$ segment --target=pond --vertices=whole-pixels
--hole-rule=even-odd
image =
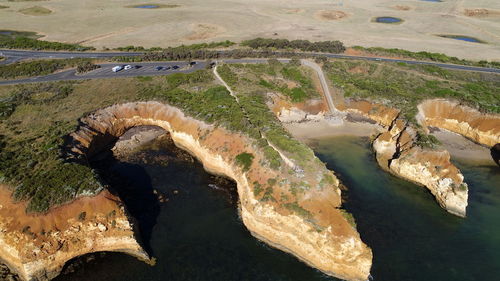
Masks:
[[[384,16],[386,17],[376,17],[374,21],[378,23],[399,23],[403,21],[402,19],[394,17],[390,17]]]
[[[440,37],[451,39],[459,40],[468,42],[479,43],[484,43],[484,42],[476,38],[468,36],[460,35],[437,35]]]

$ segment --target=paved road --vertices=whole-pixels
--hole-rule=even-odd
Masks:
[[[443,68],[459,70],[472,71],[494,73],[500,73],[500,69],[496,68],[479,67],[450,64],[434,62],[424,61],[411,60],[399,59],[383,58],[360,56],[356,56],[336,54],[315,54],[318,55],[323,55],[330,58],[354,59],[357,60],[382,61],[387,62],[404,63],[414,65],[432,65],[437,66]]]
[[[138,56],[144,53],[136,52],[56,52],[38,51],[16,50],[10,50],[0,49],[0,56],[4,56],[8,60],[1,61],[0,64],[6,64],[25,59],[36,58],[74,58],[78,57],[85,58],[106,58],[118,56]],[[416,65],[432,65],[444,68],[451,69],[495,73],[500,73],[500,69],[459,65],[434,62],[410,60],[408,59],[400,59],[380,58],[361,56],[356,56],[339,54],[317,53],[313,53],[313,55],[324,56],[331,58],[353,59],[358,60],[383,61],[386,62],[398,62]],[[302,53],[304,54],[311,55],[311,53]]]
[[[112,71],[112,67],[125,64],[116,63],[112,64],[100,64],[101,68],[82,74],[76,74],[76,70],[74,69],[69,70],[47,75],[15,80],[8,80],[0,81],[0,85],[6,85],[45,82],[92,79],[125,77],[146,76],[165,75],[175,73],[190,73],[205,67],[205,62],[199,62],[192,66],[189,66],[187,62],[181,62],[178,61],[174,62],[151,62],[136,64],[130,64],[141,68],[134,68],[127,70],[122,70],[116,73]],[[171,68],[169,69],[156,70],[156,66],[169,67]],[[171,66],[178,66],[178,69],[172,69]]]
[[[322,69],[319,65],[314,62],[308,60],[302,59],[304,60],[301,60],[302,65],[304,65],[311,68],[316,72],[318,77],[320,81],[321,87],[323,88],[323,92],[327,101],[328,107],[329,107],[330,113],[335,113],[337,110],[334,104],[333,99],[324,74]]]
[[[99,64],[101,68],[82,74],[76,74],[76,70],[73,69],[43,76],[32,77],[23,79],[0,81],[0,85],[24,84],[29,83],[47,82],[60,81],[77,80],[124,77],[147,76],[167,75],[174,73],[189,73],[206,68],[206,61],[196,61],[195,65],[189,66],[187,61],[172,61],[170,62],[151,62],[131,63],[132,66],[138,66],[141,68],[134,68],[127,70],[122,70],[116,73],[112,71],[112,67],[119,65],[126,65],[122,63],[113,63]],[[266,63],[268,59],[228,59],[219,61],[227,63]],[[170,69],[156,70],[157,66],[170,67]],[[290,59],[280,59],[281,62],[288,62]],[[172,66],[179,66],[179,69],[172,69]]]

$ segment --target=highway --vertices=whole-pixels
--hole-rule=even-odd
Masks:
[[[6,57],[6,60],[0,62],[0,64],[6,64],[26,59],[41,58],[107,58],[119,56],[139,56],[144,53],[138,52],[57,52],[41,51],[19,50],[0,49],[0,56]],[[450,64],[435,62],[411,60],[409,59],[398,59],[347,55],[341,54],[319,53],[297,53],[298,55],[302,54],[306,55],[321,56],[325,56],[331,58],[377,61],[400,63],[405,63],[413,65],[432,65],[444,68],[450,69],[481,72],[496,73],[500,73],[500,69],[494,68],[479,67]],[[219,52],[223,54],[224,50]],[[276,52],[278,55],[282,52]]]
[[[166,75],[174,73],[189,73],[206,68],[206,61],[196,61],[195,64],[190,66],[187,61],[171,61],[169,62],[152,62],[130,63],[134,68],[127,70],[121,70],[117,72],[112,71],[112,67],[119,65],[123,66],[127,64],[119,63],[111,63],[99,64],[101,67],[95,70],[81,74],[77,74],[75,69],[58,72],[44,76],[40,76],[13,80],[0,80],[0,85],[8,85],[45,82],[79,80],[110,78],[129,77],[144,76],[151,76]],[[228,59],[226,60],[218,60],[221,62],[234,64],[235,63],[266,63],[268,59]],[[280,59],[281,62],[288,62],[290,59]],[[158,65],[164,68],[161,70],[157,70]],[[172,69],[173,65],[180,67],[176,69]],[[171,69],[164,69],[168,67]]]

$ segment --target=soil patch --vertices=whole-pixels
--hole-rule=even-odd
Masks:
[[[392,7],[396,10],[402,11],[406,11],[411,10],[411,7],[409,6],[401,5],[397,5]]]
[[[492,10],[481,8],[478,8],[474,9],[465,9],[463,14],[469,17],[483,17],[496,16],[500,16],[500,11],[496,10]]]
[[[315,17],[320,20],[328,21],[335,20],[339,20],[347,17],[347,14],[345,12],[333,10],[321,10],[316,13]]]
[[[52,13],[53,12],[49,9],[39,6],[34,6],[32,7],[31,7],[19,10],[19,12],[26,15],[39,16],[47,15]]]
[[[193,32],[184,39],[189,40],[198,40],[209,39],[215,37],[220,34],[224,32],[226,30],[222,27],[217,25],[211,24],[194,24],[192,28]]]

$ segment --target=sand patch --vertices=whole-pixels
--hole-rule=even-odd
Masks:
[[[411,10],[411,7],[409,6],[401,5],[398,5],[391,7],[396,10],[402,11],[406,11]]]
[[[432,128],[431,133],[442,143],[441,148],[445,149],[450,152],[451,156],[455,158],[465,159],[493,164],[492,158],[490,154],[490,149],[483,146],[479,145],[464,137],[458,134],[449,131],[444,129]]]
[[[384,130],[381,126],[364,122],[354,122],[344,121],[340,123],[322,119],[324,120],[296,123],[284,123],[283,126],[297,139],[304,141],[321,138],[337,136],[360,136],[369,137],[380,133]]]
[[[465,9],[464,11],[464,15],[470,17],[485,17],[496,16],[500,16],[500,11],[496,10],[492,10],[481,8],[478,8],[474,9]]]
[[[31,7],[19,10],[19,12],[26,15],[37,16],[47,15],[52,13],[52,11],[51,10],[44,7],[38,6],[35,6]]]
[[[315,15],[316,18],[320,20],[326,21],[339,20],[347,17],[347,14],[345,12],[332,10],[319,10]]]
[[[283,11],[287,14],[300,14],[304,12],[304,9],[300,9],[296,8],[298,9],[286,9]]]
[[[193,24],[191,25],[192,33],[184,38],[184,39],[189,40],[200,40],[213,38],[226,31],[225,30],[224,28],[218,25],[213,24],[209,24],[203,23],[205,24]]]

